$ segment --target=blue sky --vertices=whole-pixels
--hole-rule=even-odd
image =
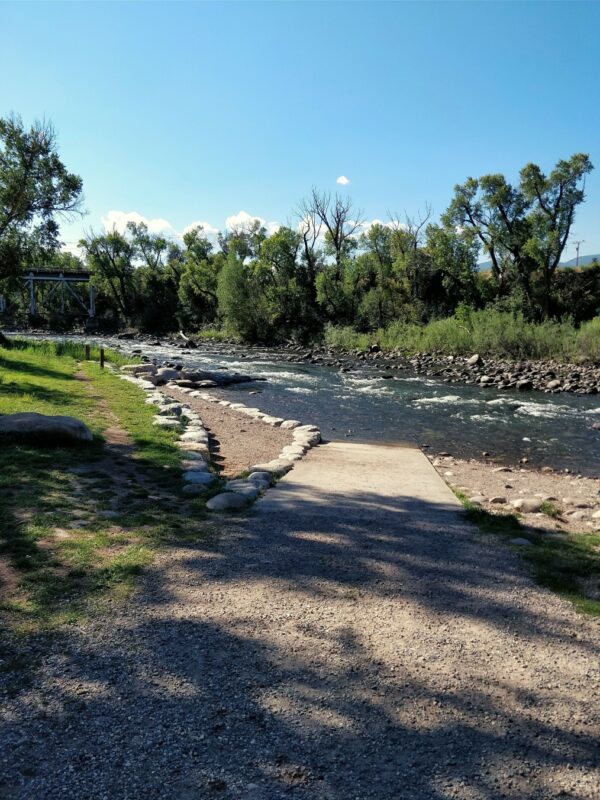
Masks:
[[[88,216],[64,228],[64,239],[74,242],[84,230],[102,229],[102,220],[121,221],[133,211],[174,235],[198,220],[223,229],[226,219],[242,211],[270,222],[290,222],[294,208],[311,187],[348,192],[367,218],[385,219],[388,211],[415,214],[430,202],[436,216],[448,205],[454,183],[489,172],[502,172],[514,179],[522,165],[532,160],[548,171],[559,158],[586,151],[598,167],[587,182],[588,200],[577,216],[573,239],[583,239],[581,253],[600,253],[600,51],[596,41],[600,26],[600,3],[546,2],[214,2],[169,2],[36,2],[0,3],[0,114],[19,112],[27,123],[44,116],[54,121],[64,162],[83,177]],[[347,186],[335,185],[340,174],[351,180]]]

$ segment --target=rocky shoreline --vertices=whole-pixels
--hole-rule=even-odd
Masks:
[[[584,362],[579,364],[548,360],[539,361],[529,360],[520,361],[487,357],[474,353],[468,356],[450,356],[439,353],[419,353],[409,357],[399,352],[384,352],[375,344],[368,352],[339,350],[321,347],[306,348],[299,345],[268,348],[258,345],[243,345],[250,361],[254,352],[267,350],[287,363],[307,363],[336,368],[343,372],[356,371],[368,366],[384,373],[381,377],[391,379],[399,372],[407,371],[413,374],[437,379],[446,383],[458,383],[502,390],[515,390],[521,392],[535,390],[553,394],[566,393],[581,395],[597,395],[600,391],[600,365]],[[241,345],[214,340],[205,340],[198,344],[189,339],[184,340],[171,337],[162,341],[138,335],[136,338],[148,345],[168,343],[172,347],[178,347],[184,350],[199,347],[206,342],[224,352],[235,352]]]
[[[586,363],[579,365],[554,361],[514,361],[507,359],[485,358],[478,354],[467,356],[449,356],[433,353],[423,353],[408,357],[398,353],[385,353],[375,346],[368,352],[315,349],[303,353],[300,357],[288,356],[285,360],[291,363],[305,362],[338,368],[342,371],[353,371],[366,364],[385,373],[382,377],[394,379],[394,372],[406,370],[417,375],[436,378],[446,383],[458,383],[476,385],[489,388],[523,391],[536,390],[554,394],[565,392],[582,395],[594,395],[600,392],[600,366]]]
[[[472,505],[495,515],[516,515],[525,526],[550,536],[559,537],[574,533],[583,534],[592,534],[600,531],[600,496],[598,492],[598,480],[568,471],[557,471],[548,466],[541,469],[524,468],[521,464],[512,466],[500,465],[492,459],[462,459],[446,453],[428,456],[441,477],[455,491],[462,493]]]
[[[397,351],[387,352],[374,345],[368,351],[340,350],[320,346],[306,347],[301,345],[269,346],[254,344],[242,344],[210,338],[195,340],[182,334],[171,334],[158,338],[152,335],[127,332],[111,336],[90,338],[104,338],[139,343],[142,347],[128,350],[133,355],[138,355],[144,360],[152,360],[143,351],[144,347],[166,347],[187,351],[208,347],[224,355],[237,355],[251,362],[254,356],[267,352],[284,363],[308,363],[337,369],[342,372],[352,372],[367,368],[383,373],[381,377],[393,380],[398,371],[436,379],[449,384],[458,383],[502,390],[512,390],[523,392],[534,390],[555,394],[595,395],[600,393],[600,364],[588,362],[574,363],[551,360],[516,360],[483,356],[477,353],[456,356],[439,353],[419,353],[409,356]],[[182,366],[168,360],[162,366],[170,368]],[[43,331],[27,331],[20,335],[43,335]]]

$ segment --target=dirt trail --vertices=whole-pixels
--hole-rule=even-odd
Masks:
[[[278,457],[283,447],[292,443],[292,435],[291,431],[267,425],[260,420],[254,419],[229,408],[225,408],[215,403],[206,402],[200,398],[193,398],[175,388],[166,387],[161,389],[163,393],[188,405],[199,414],[206,429],[210,432],[211,442],[211,458],[214,465],[222,476],[229,478],[237,476],[254,464],[267,462]]]
[[[33,687],[12,701],[3,734],[2,767],[13,766],[0,795],[13,798],[137,798],[293,800],[388,800],[600,798],[598,624],[530,581],[515,554],[467,527],[451,493],[421,452],[399,448],[334,443],[315,449],[244,518],[229,518],[216,542],[166,551],[151,570],[138,599],[109,618],[63,635]]]

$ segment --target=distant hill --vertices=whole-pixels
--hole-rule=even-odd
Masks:
[[[579,257],[579,266],[584,266],[593,262],[594,261],[600,262],[600,254],[595,254],[593,255],[587,255]],[[576,266],[577,259],[574,258],[570,260],[562,263],[561,262],[560,266],[565,267],[572,267]]]
[[[600,262],[600,252],[599,254],[583,255],[579,257],[579,267],[584,266],[596,261]],[[492,269],[492,263],[490,260],[483,262],[478,264],[478,271],[484,271]],[[560,263],[559,267],[575,267],[577,262],[576,258],[571,259],[571,260]]]

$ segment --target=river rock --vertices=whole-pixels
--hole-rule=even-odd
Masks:
[[[207,471],[193,469],[185,472],[182,477],[185,483],[199,484],[204,485],[209,485],[213,483],[215,479],[215,475]]]
[[[507,500],[506,497],[502,496],[494,496],[489,499],[490,504],[506,504]]]
[[[532,546],[533,543],[529,540],[522,537],[516,537],[511,539],[510,540],[510,544],[512,544],[518,546]]]
[[[162,384],[171,381],[177,380],[180,376],[180,372],[175,369],[163,367],[163,368],[157,370],[156,376],[158,383]]]
[[[177,418],[171,417],[155,416],[154,418],[153,425],[166,428],[175,428],[179,427],[181,423]]]
[[[468,498],[469,502],[474,505],[479,506],[480,506],[486,501],[486,497],[480,494],[476,494]]]
[[[286,420],[279,426],[283,429],[295,429],[301,426],[301,422],[296,420]]]
[[[551,380],[546,384],[546,388],[549,390],[555,390],[561,387],[562,383],[560,380],[556,379],[552,380]]]
[[[35,446],[53,443],[60,445],[70,445],[91,442],[93,438],[91,431],[81,420],[70,416],[57,416],[45,415],[34,412],[22,412],[0,416],[0,436],[5,436],[27,441],[27,443]]]
[[[308,449],[318,444],[321,440],[321,436],[319,432],[307,432],[297,433],[294,430],[293,437],[293,442],[299,444],[306,446]]]
[[[250,502],[254,501],[259,496],[259,487],[252,482],[244,481],[231,481],[226,484],[225,489],[242,495]]]
[[[148,375],[155,375],[158,369],[155,365],[151,364],[133,364],[131,365],[125,365],[121,367],[121,371],[124,372],[135,375],[135,376],[143,374]]]
[[[248,499],[242,494],[235,492],[225,492],[212,497],[206,504],[207,509],[214,511],[219,511],[238,510],[244,508],[248,503]]]
[[[180,416],[182,413],[182,405],[175,403],[165,405],[161,405],[161,407],[157,413],[160,416],[170,416],[168,415]]]
[[[248,480],[254,482],[258,483],[267,481],[266,482],[270,483],[271,477],[271,473],[266,471],[257,471],[252,473],[248,476]]]
[[[279,418],[274,416],[268,415],[264,415],[262,418],[263,422],[273,427],[278,427],[284,422],[283,418]]]
[[[286,459],[276,459],[269,462],[254,465],[250,467],[250,472],[266,472],[272,475],[282,475],[292,469],[293,464]]]
[[[203,443],[208,445],[209,441],[208,434],[203,430],[188,430],[180,436],[180,441],[187,443],[187,442],[194,443]]]
[[[520,391],[528,391],[533,389],[533,384],[531,380],[527,379],[521,379],[523,380],[518,380],[516,384],[516,388]]]
[[[181,461],[181,468],[186,471],[197,471],[208,472],[209,468],[208,464],[200,454],[194,453],[190,453],[189,456],[198,456],[198,458],[187,457]]]
[[[535,498],[520,498],[512,501],[511,505],[515,508],[523,513],[535,513],[540,511],[542,504],[542,500]]]
[[[482,359],[480,355],[478,354],[474,354],[466,360],[466,364],[469,366],[474,366],[478,365],[482,363]]]

